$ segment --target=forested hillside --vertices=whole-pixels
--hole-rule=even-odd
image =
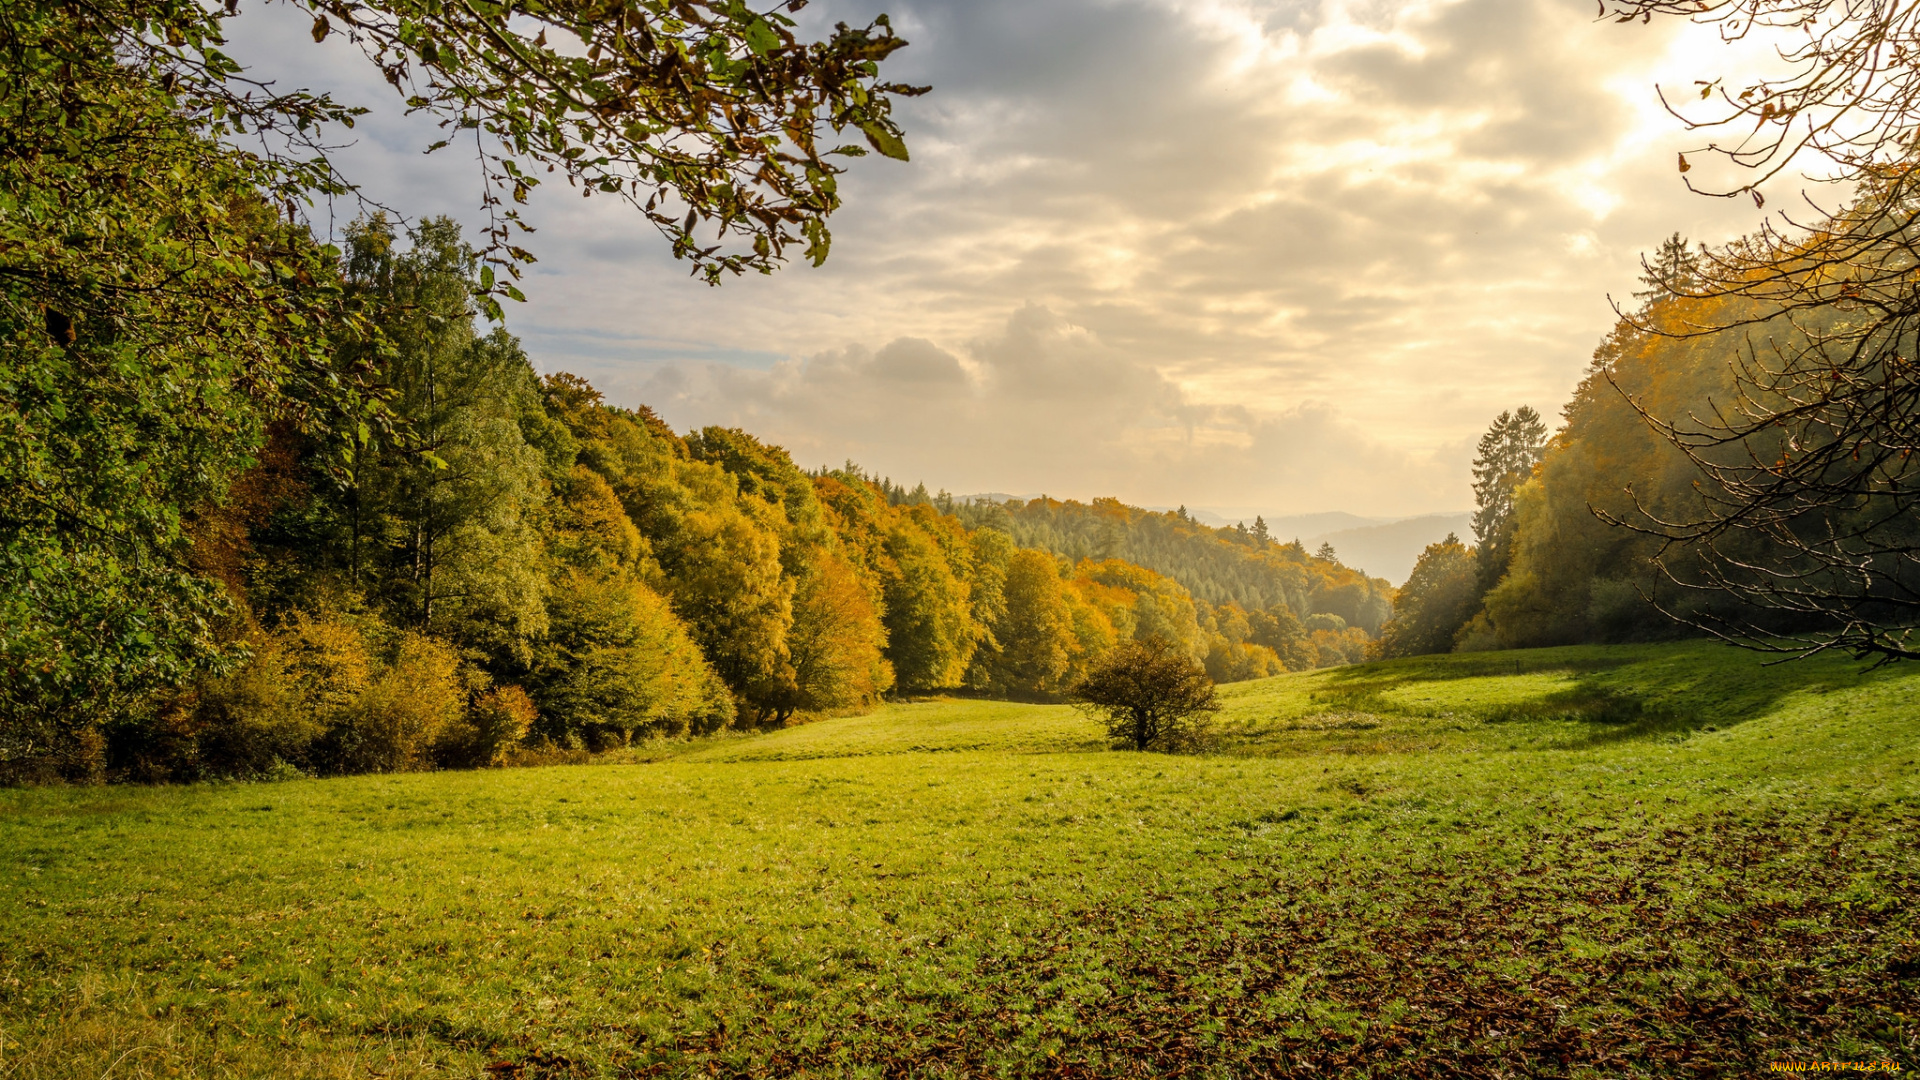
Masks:
[[[785,725],[796,716],[866,709],[886,695],[952,691],[1020,698],[1059,696],[1119,641],[1160,636],[1227,681],[1358,660],[1385,615],[1384,584],[1249,530],[1208,530],[1180,514],[1150,514],[1111,502],[942,508],[848,468],[805,474],[781,451],[740,430],[673,431],[649,410],[612,407],[584,379],[539,373],[513,336],[481,318],[482,268],[452,222],[433,220],[407,236],[377,218],[353,227],[335,271],[367,329],[344,339],[329,365],[358,375],[380,408],[347,442],[292,417],[263,417],[256,446],[220,484],[158,499],[180,522],[180,540],[166,549],[202,605],[175,613],[189,632],[149,633],[139,647],[166,664],[120,665],[99,639],[111,618],[54,623],[46,594],[27,589],[10,610],[9,670],[64,676],[9,680],[9,739],[0,761],[11,775],[158,779],[257,774],[285,768],[334,773],[488,764],[517,756],[598,751],[643,739]],[[109,601],[127,609],[153,597],[108,581]],[[86,580],[65,579],[64,596],[88,596]]]
[[[1659,518],[1684,517],[1700,508],[1704,475],[1642,416],[1682,418],[1707,412],[1733,395],[1735,366],[1748,342],[1743,334],[1688,334],[1688,329],[1755,314],[1728,310],[1733,301],[1680,295],[1699,256],[1676,237],[1669,241],[1645,279],[1641,307],[1623,316],[1595,353],[1591,366],[1562,413],[1564,424],[1549,438],[1538,418],[1527,420],[1524,432],[1504,413],[1480,444],[1475,534],[1465,543],[1452,539],[1428,547],[1399,595],[1400,607],[1380,646],[1385,655],[1677,637],[1693,631],[1665,613],[1694,617],[1738,606],[1725,593],[1683,587],[1654,564],[1663,542],[1643,529]],[[1684,572],[1690,555],[1679,549],[1669,553],[1671,568]]]
[[[1096,499],[1091,505],[1037,498],[1023,503],[971,504],[955,510],[973,525],[1003,529],[1021,545],[1045,549],[1070,558],[1120,558],[1173,578],[1199,599],[1210,604],[1234,604],[1251,611],[1283,604],[1300,615],[1329,614],[1372,635],[1391,614],[1389,583],[1344,566],[1334,559],[1311,556],[1296,542],[1279,542],[1258,519],[1253,527],[1215,528],[1200,524],[1182,511],[1154,513],[1126,506],[1113,499]]]
[[[1657,608],[1693,616],[1738,606],[1730,596],[1714,591],[1681,588],[1652,563],[1663,545],[1655,536],[1610,523],[1608,518],[1645,526],[1654,517],[1682,517],[1699,509],[1703,477],[1679,450],[1652,430],[1633,405],[1636,401],[1655,416],[1679,417],[1701,413],[1732,396],[1732,361],[1742,344],[1736,337],[1679,339],[1648,333],[1624,321],[1596,352],[1592,366],[1563,412],[1565,424],[1547,445],[1537,470],[1515,495],[1515,539],[1511,567],[1487,596],[1481,636],[1506,647],[1554,643],[1611,642],[1676,636],[1687,631]],[[1650,305],[1647,316],[1666,326],[1704,325],[1726,316],[1724,300],[1704,301],[1668,295]],[[1686,570],[1687,553],[1675,551],[1675,570]]]
[[[1869,352],[1908,349],[1912,342],[1863,315],[1862,284],[1889,255],[1859,253],[1826,293],[1757,295],[1746,281],[1799,281],[1809,250],[1772,235],[1751,238],[1718,253],[1692,248],[1675,235],[1648,264],[1638,307],[1624,314],[1599,347],[1551,439],[1529,410],[1502,415],[1482,441],[1476,467],[1477,511],[1472,546],[1451,537],[1427,548],[1403,589],[1379,647],[1383,655],[1644,640],[1708,633],[1767,649],[1812,651],[1840,644],[1863,655],[1910,656],[1920,518],[1913,512],[1908,360]],[[1827,223],[1844,234],[1856,209]]]

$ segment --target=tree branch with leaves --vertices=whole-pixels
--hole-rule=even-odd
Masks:
[[[1741,644],[1795,654],[1837,649],[1880,659],[1920,657],[1920,478],[1913,457],[1920,439],[1920,176],[1920,2],[1898,0],[1629,0],[1601,4],[1602,16],[1629,22],[1677,16],[1717,28],[1728,41],[1768,35],[1776,41],[1778,70],[1740,85],[1705,77],[1686,95],[1662,94],[1687,129],[1716,136],[1677,161],[1690,190],[1719,197],[1746,195],[1764,207],[1760,186],[1794,168],[1818,167],[1820,178],[1852,189],[1844,205],[1777,214],[1741,242],[1647,266],[1654,289],[1643,308],[1622,315],[1636,332],[1680,338],[1726,338],[1733,354],[1733,393],[1688,416],[1663,416],[1633,400],[1644,421],[1687,457],[1701,478],[1689,513],[1640,511],[1616,522],[1660,537],[1665,545],[1657,562],[1678,585],[1730,594],[1746,602],[1752,616],[1687,621]],[[1703,161],[1717,161],[1732,178],[1703,184],[1692,175]]]
[[[778,267],[796,244],[815,266],[831,247],[827,219],[840,205],[837,183],[845,159],[874,151],[904,161],[909,154],[891,105],[928,88],[883,81],[879,65],[904,44],[883,14],[864,28],[838,24],[824,41],[803,41],[793,33],[800,0],[761,10],[730,0],[286,0],[310,14],[316,43],[341,34],[375,64],[413,112],[435,118],[446,135],[426,148],[435,152],[472,137],[485,174],[481,201],[491,217],[483,250],[488,293],[519,299],[517,287],[491,273],[497,267],[513,279],[535,255],[515,237],[531,231],[518,210],[545,179],[558,176],[583,193],[620,197],[644,214],[705,280]],[[221,52],[223,23],[239,9],[207,10],[184,0],[88,0],[87,20],[112,32],[122,53],[150,71],[215,137],[266,136],[264,146],[288,166],[277,194],[295,201],[337,196],[353,187],[329,165],[318,133],[329,124],[350,126],[363,109],[346,107],[324,94],[275,92]]]

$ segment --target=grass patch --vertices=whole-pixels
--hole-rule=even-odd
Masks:
[[[1894,1060],[1914,1068],[1920,963],[1912,901],[1920,874],[1920,722],[1913,673],[1827,661],[1771,668],[1732,650],[1693,645],[1535,651],[1384,663],[1227,686],[1216,753],[1176,758],[1108,750],[1099,726],[1069,708],[966,701],[922,702],[753,737],[641,748],[632,764],[154,789],[0,791],[0,1077],[285,1076],[1242,1076],[1304,1071],[1357,1075],[1728,1075],[1782,1060]]]

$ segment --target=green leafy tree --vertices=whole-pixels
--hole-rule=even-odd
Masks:
[[[128,26],[90,6],[20,3],[0,8],[0,59],[7,89],[0,100],[0,365],[0,664],[0,760],[23,762],[76,743],[101,720],[122,715],[150,691],[219,668],[227,655],[216,623],[228,606],[221,587],[194,574],[183,517],[220,499],[260,444],[265,424],[276,415],[316,424],[350,408],[360,377],[332,371],[327,337],[346,320],[331,253],[277,217],[266,196],[289,176],[270,161],[234,153],[169,91],[149,47],[126,54]]]
[[[606,406],[585,382],[566,375],[546,380],[544,391],[549,411],[567,425],[578,448],[579,462],[605,479],[644,541],[659,575],[648,582],[664,595],[748,716],[763,724],[796,707],[800,693],[785,637],[793,621],[794,572],[804,568],[804,559],[790,559],[792,528],[785,511],[785,498],[741,493],[741,478],[709,444],[702,451],[716,461],[696,460],[690,445],[646,410],[631,411]],[[748,448],[746,441],[726,440],[734,450]]]
[[[1211,713],[1221,708],[1215,690],[1202,665],[1177,646],[1160,638],[1153,637],[1119,644],[1073,689],[1073,696],[1085,708],[1101,718],[1112,736],[1139,750],[1177,751],[1203,745]]]
[[[742,430],[708,427],[684,440],[691,458],[718,466],[737,481],[740,495],[756,498],[778,509],[788,524],[789,572],[798,574],[807,550],[829,544],[823,509],[810,477],[794,465],[783,448],[766,445]]]
[[[1474,555],[1451,533],[1443,540],[1425,547],[1407,581],[1396,594],[1394,618],[1385,626],[1377,647],[1380,656],[1390,658],[1451,651],[1461,628],[1468,622],[1479,602],[1478,565]],[[1334,631],[1330,625],[1319,632]]]
[[[577,465],[565,483],[556,486],[550,550],[557,566],[547,592],[551,631],[536,644],[531,687],[540,710],[533,734],[556,743],[601,747],[626,743],[638,734],[670,736],[715,730],[734,718],[731,695],[667,600],[646,583],[662,576],[649,544],[627,516],[611,485],[596,471]]]
[[[798,580],[793,603],[793,622],[786,636],[796,692],[790,706],[776,713],[775,722],[784,723],[795,708],[828,711],[871,705],[893,686],[893,669],[884,656],[888,638],[878,610],[856,569],[842,558],[823,551],[806,568]]]
[[[979,639],[966,678],[966,685],[977,690],[985,690],[993,685],[994,675],[988,662],[999,653],[1000,643],[995,634],[1007,619],[1007,581],[1009,566],[1017,549],[1008,533],[992,527],[982,527],[972,531],[970,536],[972,571],[970,586],[970,614],[979,631]]]
[[[1286,605],[1276,605],[1267,609],[1248,613],[1248,641],[1272,650],[1289,671],[1309,670],[1317,666],[1317,653],[1308,639],[1308,632],[1302,623]]]
[[[525,440],[520,415],[538,403],[537,378],[515,339],[498,330],[480,337],[475,328],[476,257],[449,219],[435,219],[417,230],[411,251],[395,252],[393,232],[377,219],[352,233],[348,263],[350,287],[374,309],[381,333],[377,363],[392,388],[390,407],[405,424],[406,438],[359,457],[346,473],[351,572],[404,622],[460,640],[505,660],[525,665],[532,640],[545,633],[543,543],[535,527],[546,501],[545,457]]]
[[[562,744],[583,744],[594,750],[624,744],[639,735],[675,736],[715,731],[734,720],[734,703],[725,685],[664,598],[625,572],[611,569],[597,572],[577,567],[563,570],[554,581],[550,600],[552,631],[534,687],[541,714],[532,733]]]
[[[883,575],[889,658],[902,688],[920,691],[960,686],[981,634],[971,616],[969,583],[956,570],[933,530],[939,528],[929,507],[914,506],[895,511],[885,536]]]
[[[709,483],[679,493],[694,496],[681,506],[657,506],[638,522],[657,552],[664,574],[667,595],[727,684],[765,720],[797,692],[785,638],[792,619],[793,581],[783,573],[777,518],[768,511],[731,502],[712,476],[693,470],[683,477]]]
[[[516,276],[533,255],[513,242],[521,205],[549,172],[585,192],[629,201],[709,281],[748,270],[769,272],[796,243],[815,264],[827,257],[827,218],[839,205],[837,160],[874,150],[904,161],[908,150],[890,114],[894,99],[925,91],[881,80],[878,66],[902,45],[883,14],[863,29],[839,25],[826,41],[803,42],[786,15],[721,0],[627,4],[616,8],[524,2],[452,6],[420,0],[296,0],[312,17],[315,42],[339,33],[358,46],[414,111],[438,118],[449,135],[427,149],[475,144],[485,168],[484,208],[490,213],[485,261]],[[338,195],[349,189],[324,155],[330,126],[350,126],[362,109],[342,106],[324,94],[267,92],[222,51],[224,23],[239,11],[176,0],[106,0],[84,6],[26,3],[9,7],[13,65],[30,65],[44,57],[58,74],[76,59],[123,70],[164,94],[170,111],[209,139],[252,140],[261,189],[277,202]],[[488,270],[483,282],[489,294],[520,295]],[[835,135],[858,130],[866,145],[836,144]]]
[[[999,693],[1020,696],[1044,695],[1060,689],[1060,680],[1068,673],[1078,640],[1056,557],[1044,552],[1026,549],[1015,552],[1008,562],[1004,584],[1005,612],[994,630],[995,648],[986,660],[990,675],[989,686]]]

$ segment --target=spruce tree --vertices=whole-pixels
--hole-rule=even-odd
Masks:
[[[1511,558],[1514,529],[1515,492],[1529,477],[1544,452],[1546,428],[1538,413],[1526,405],[1514,411],[1501,413],[1480,440],[1473,467],[1476,508],[1472,525],[1477,544],[1478,578],[1481,593],[1491,588],[1505,572]]]
[[[1631,294],[1647,305],[1672,296],[1692,295],[1703,283],[1700,252],[1690,249],[1687,240],[1676,232],[1662,242],[1660,249],[1650,258],[1643,255],[1641,260],[1642,270],[1640,281],[1646,287]]]

